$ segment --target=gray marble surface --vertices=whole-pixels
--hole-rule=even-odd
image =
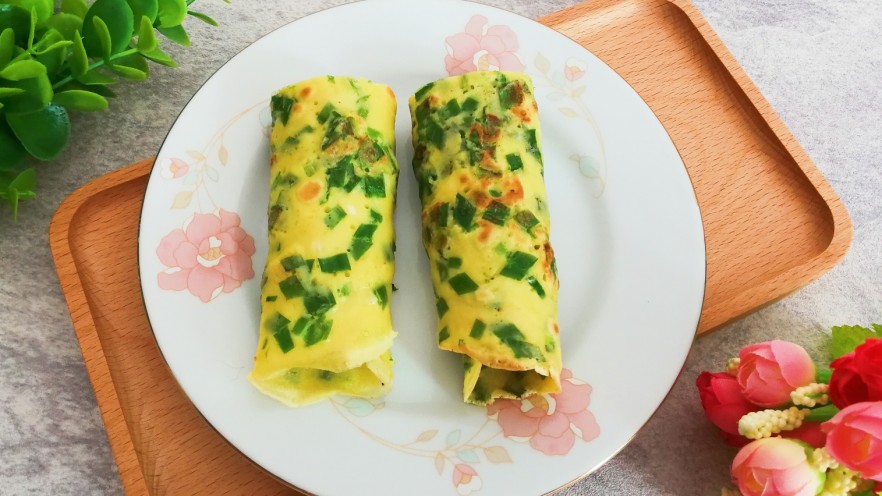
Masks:
[[[698,341],[670,397],[630,445],[600,469],[562,494],[671,495],[711,495],[728,483],[728,466],[734,453],[723,445],[703,418],[693,384],[699,371],[716,369],[747,343],[777,338],[790,339],[817,353],[832,324],[882,322],[882,117],[882,1],[863,0],[693,0],[841,196],[855,222],[854,244],[844,261],[825,276],[795,294]],[[23,204],[18,223],[11,222],[8,211],[0,212],[0,494],[119,494],[122,489],[52,263],[47,237],[49,220],[62,199],[88,180],[155,153],[178,112],[205,79],[235,53],[268,31],[305,15],[344,2],[328,0],[248,0],[227,5],[217,0],[200,0],[199,6],[223,24],[216,30],[190,21],[192,49],[171,51],[182,66],[177,69],[155,68],[147,83],[120,85],[119,96],[105,113],[74,115],[71,144],[55,163],[39,165],[39,199]],[[576,0],[484,0],[489,3],[535,18],[573,4]]]

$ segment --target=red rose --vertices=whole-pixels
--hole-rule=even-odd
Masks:
[[[856,348],[854,352],[845,355],[835,360],[830,364],[833,369],[829,385],[829,394],[834,405],[841,409],[853,404],[868,401],[882,401],[882,339],[873,338],[868,340]]]
[[[738,422],[745,414],[759,410],[760,408],[750,403],[742,394],[737,381],[734,377],[726,373],[718,373],[702,372],[697,378],[696,383],[703,408],[708,419],[719,428],[721,434],[729,445],[737,447],[743,446],[751,441],[738,433]]]
[[[820,448],[825,446],[827,434],[822,429],[822,424],[818,422],[805,422],[798,428],[791,431],[784,431],[780,433],[781,437],[800,440],[815,448]]]

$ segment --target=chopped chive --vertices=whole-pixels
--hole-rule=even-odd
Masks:
[[[336,113],[333,104],[327,103],[318,114],[317,119],[320,124],[324,124],[331,117],[332,113]]]
[[[516,213],[514,217],[515,219],[526,231],[530,232],[532,228],[539,224],[539,221],[531,211],[523,210]]]
[[[277,296],[273,295],[271,296],[267,296],[265,299],[266,302],[273,302],[277,300]]]
[[[437,262],[436,267],[439,273],[439,280],[443,282],[449,278],[449,270],[447,265],[441,262]]]
[[[461,195],[457,193],[455,204],[453,210],[453,219],[466,231],[471,230],[473,223],[473,218],[476,211],[476,207],[471,202]]]
[[[324,219],[324,222],[328,228],[332,229],[337,226],[342,219],[347,215],[346,211],[339,206],[336,206],[328,212]]]
[[[330,333],[333,321],[320,318],[307,328],[303,335],[304,343],[307,347],[311,346],[327,339]]]
[[[271,115],[273,121],[280,120],[283,125],[287,125],[293,105],[297,102],[294,99],[283,95],[274,95],[271,99]]]
[[[552,272],[555,277],[558,277],[558,274],[556,262],[556,257],[551,259],[550,268]]]
[[[299,279],[294,274],[279,283],[279,287],[286,299],[290,299],[304,295],[304,289]]]
[[[461,107],[463,111],[472,112],[478,108],[479,103],[476,99],[472,97],[468,97],[462,103]]]
[[[475,291],[480,287],[465,273],[461,273],[449,279],[448,283],[458,295],[464,295]]]
[[[434,86],[434,82],[432,82],[425,85],[421,88],[415,93],[414,97],[417,102],[421,100],[432,88]]]
[[[329,381],[334,378],[335,373],[331,371],[323,370],[321,370],[317,372],[316,377],[321,380],[328,381]]]
[[[556,347],[556,340],[550,334],[545,336],[545,351],[548,352],[553,352]]]
[[[429,119],[426,125],[425,132],[427,141],[439,149],[443,148],[445,139],[445,130],[433,119]]]
[[[501,190],[494,188],[490,188],[488,191],[490,196],[494,198],[498,198],[502,196],[502,194]]]
[[[275,313],[268,321],[267,324],[271,331],[282,352],[286,353],[295,347],[288,328],[289,320],[279,313]]]
[[[386,285],[382,285],[375,288],[373,292],[377,300],[378,305],[385,309],[388,301],[388,291]]]
[[[504,244],[504,243],[500,242],[493,248],[494,252],[504,256],[507,256],[508,252],[508,250]]]
[[[509,207],[500,202],[494,201],[487,207],[482,217],[482,218],[496,225],[503,226],[508,218],[509,212]]]
[[[544,289],[537,279],[532,276],[526,277],[526,281],[537,294],[543,299],[546,295]]]
[[[448,327],[445,326],[439,333],[438,338],[439,344],[444,341],[448,339],[450,337],[450,333]]]
[[[300,317],[294,325],[291,331],[294,335],[301,336],[306,329],[311,325],[313,321],[309,318],[305,317]]]
[[[486,324],[480,320],[476,319],[474,322],[469,334],[471,338],[477,339],[481,338],[486,328]]]
[[[537,159],[541,161],[542,158],[540,148],[539,150],[538,142],[536,134],[536,129],[527,129],[525,132],[525,136],[528,144],[527,151],[531,154]]]
[[[377,228],[377,224],[361,224],[354,233],[352,246],[351,247],[351,252],[354,259],[358,261],[372,245],[373,243],[372,237]]]
[[[365,118],[368,116],[368,108],[366,107],[359,107],[357,112],[360,117]]]
[[[366,133],[368,137],[375,141],[383,141],[383,134],[379,131],[373,128],[369,127],[368,126]]]
[[[329,168],[327,172],[328,184],[328,189],[335,187],[343,189],[347,191],[351,191],[360,179],[354,172],[354,167],[352,163],[352,156],[345,156],[336,163],[333,167]]]
[[[502,270],[500,275],[517,280],[520,280],[524,278],[531,267],[535,264],[538,259],[534,256],[524,252],[516,251],[509,254],[507,260],[506,264]]]
[[[461,112],[461,108],[458,101],[456,99],[452,99],[445,105],[444,110],[447,117],[452,117],[457,115]]]
[[[504,344],[511,349],[516,358],[533,358],[544,362],[544,357],[540,349],[531,343],[527,342],[525,337],[521,331],[513,324],[509,323],[502,323],[494,327],[492,331],[500,340]]]
[[[344,296],[348,296],[350,293],[350,288],[349,284],[343,284],[337,291],[339,295]]]
[[[382,222],[383,218],[383,216],[379,213],[372,209],[370,211],[370,217],[371,221],[378,224],[378,223]]]
[[[443,315],[450,309],[445,299],[439,297],[436,301],[436,308],[439,318],[444,316]]]
[[[273,180],[271,188],[274,189],[281,186],[288,186],[295,185],[299,181],[298,177],[292,174],[288,173],[280,173],[275,176]]]
[[[506,160],[509,165],[511,171],[515,171],[523,168],[523,163],[521,158],[517,153],[513,153],[506,156]]]
[[[447,266],[450,268],[456,269],[461,267],[462,263],[462,259],[458,257],[451,257],[447,259]]]
[[[335,83],[335,77],[332,75],[328,75],[327,78],[328,81],[333,83],[334,81]]]
[[[334,273],[349,270],[351,269],[349,258],[347,253],[341,253],[328,257],[318,259],[321,271],[327,273]]]
[[[442,203],[437,209],[437,223],[439,227],[447,227],[448,223],[449,209],[449,203]]]
[[[307,264],[303,257],[298,255],[294,255],[285,258],[281,260],[281,264],[286,271],[291,271],[301,266]]]
[[[267,326],[271,332],[276,333],[288,330],[288,324],[290,324],[290,320],[280,313],[276,312],[273,316],[269,318],[267,322]]]
[[[329,292],[319,293],[321,292],[310,292],[305,295],[304,300],[304,305],[308,313],[315,315],[319,315],[324,313],[331,309],[336,303],[334,296]]]
[[[386,198],[385,181],[383,176],[365,176],[363,179],[363,184],[365,196],[369,198]]]

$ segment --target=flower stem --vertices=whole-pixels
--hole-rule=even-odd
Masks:
[[[86,73],[90,72],[105,65],[107,63],[139,52],[136,48],[131,48],[129,49],[115,54],[106,59],[101,59],[88,66]],[[70,75],[57,82],[52,86],[53,91],[73,81],[74,77]]]
[[[836,406],[832,404],[828,404],[828,405],[810,410],[810,413],[805,417],[804,421],[817,422],[823,422],[831,419],[839,410]]]

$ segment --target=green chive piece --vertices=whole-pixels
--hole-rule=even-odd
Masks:
[[[378,305],[385,309],[388,301],[388,291],[386,285],[382,285],[375,288],[373,292],[377,300]]]
[[[462,265],[462,259],[458,257],[451,257],[447,259],[447,265],[449,268],[456,269],[461,267]]]
[[[295,274],[279,283],[279,288],[287,300],[304,295],[304,289],[300,281]]]
[[[303,333],[304,344],[308,347],[316,344],[327,339],[330,333],[333,321],[320,318],[307,328],[304,334]]]
[[[468,199],[457,193],[455,204],[453,210],[453,218],[464,230],[469,231],[473,225],[473,218],[476,212],[476,208]]]
[[[334,296],[328,291],[326,292],[315,292],[307,293],[304,298],[304,305],[308,313],[315,315],[319,315],[325,313],[332,308],[336,303]]]
[[[523,168],[523,163],[521,158],[517,153],[513,153],[506,156],[506,160],[508,163],[511,171],[515,171]]]
[[[541,152],[539,148],[538,141],[536,134],[536,129],[527,129],[525,132],[525,136],[528,144],[527,151],[535,157],[536,159],[541,161],[542,157]]]
[[[439,344],[446,340],[450,337],[450,333],[448,327],[445,326],[439,333],[438,338]]]
[[[372,237],[377,228],[377,224],[362,224],[356,230],[353,237],[353,242],[350,250],[354,259],[358,261],[373,244]]]
[[[457,115],[461,112],[461,108],[458,101],[456,99],[452,99],[445,105],[444,110],[447,116],[448,117],[452,117]]]
[[[429,119],[426,126],[425,131],[426,138],[429,143],[433,144],[436,148],[440,149],[444,147],[445,137],[445,130],[433,119]]]
[[[337,226],[342,219],[347,215],[346,211],[339,206],[336,206],[328,212],[324,219],[325,224],[328,228],[332,229]]]
[[[469,334],[471,338],[477,339],[481,338],[486,328],[486,324],[480,320],[476,319],[471,329]]]
[[[343,284],[337,291],[340,296],[347,296],[349,295],[351,291],[350,286],[349,284]]]
[[[373,223],[379,224],[383,220],[383,216],[379,213],[372,209],[370,211],[370,218]]]
[[[267,324],[280,348],[283,353],[286,353],[295,347],[288,328],[289,320],[279,313],[275,313],[268,321]]]
[[[349,258],[347,253],[342,253],[329,257],[318,259],[321,271],[327,273],[334,273],[349,270],[351,269]]]
[[[516,213],[514,217],[515,219],[526,231],[530,232],[532,228],[539,224],[539,221],[533,213],[527,210],[523,210]]]
[[[296,101],[289,97],[281,95],[274,95],[271,99],[271,113],[273,121],[280,120],[284,126],[286,125],[289,119],[291,111]]]
[[[383,176],[365,176],[363,179],[363,185],[366,197],[371,198],[386,198],[385,181]]]
[[[490,196],[494,198],[498,198],[502,196],[502,192],[498,189],[494,188],[490,188],[488,192]]]
[[[447,265],[441,262],[436,262],[436,268],[438,269],[440,281],[445,282],[449,277],[449,270]]]
[[[461,273],[451,278],[447,281],[458,295],[464,295],[475,291],[480,287],[465,273]]]
[[[508,218],[509,212],[509,207],[501,202],[493,201],[487,208],[482,217],[484,219],[496,225],[503,226]]]
[[[337,113],[333,105],[329,103],[327,103],[318,114],[317,119],[320,124],[324,124],[331,117],[332,113]]]
[[[286,271],[292,271],[306,263],[302,256],[297,255],[293,255],[285,258],[281,260],[281,264]]]
[[[437,209],[437,221],[438,227],[447,227],[448,223],[449,209],[449,205],[446,203],[442,203]]]
[[[334,378],[335,373],[331,371],[323,370],[321,370],[316,373],[316,377],[321,380],[328,381],[329,381]]]
[[[526,281],[537,294],[543,299],[546,295],[544,289],[537,279],[532,276],[526,277]]]
[[[556,341],[553,336],[549,335],[546,335],[545,340],[545,351],[548,352],[553,352],[556,347]]]
[[[449,308],[446,301],[442,298],[438,298],[436,301],[436,308],[439,318],[443,316],[449,309]]]
[[[294,335],[301,336],[306,329],[311,325],[313,321],[309,318],[305,317],[300,317],[302,318],[298,319],[291,331]]]
[[[274,296],[267,296],[265,299],[266,302],[273,302],[277,300],[277,296],[273,295]]]
[[[540,361],[545,361],[544,356],[539,348],[531,343],[527,342],[525,337],[521,331],[513,324],[509,323],[503,323],[494,327],[492,331],[500,340],[504,344],[511,349],[516,358],[521,358],[536,359]]]
[[[415,100],[418,101],[422,100],[425,95],[431,90],[434,85],[434,81],[425,85],[416,92],[414,96]]]
[[[479,103],[476,99],[472,97],[467,97],[463,102],[461,106],[462,110],[468,112],[472,112],[478,108]]]
[[[517,280],[520,280],[524,278],[529,270],[536,262],[539,258],[524,252],[516,251],[509,254],[507,260],[506,264],[502,270],[500,275]]]

